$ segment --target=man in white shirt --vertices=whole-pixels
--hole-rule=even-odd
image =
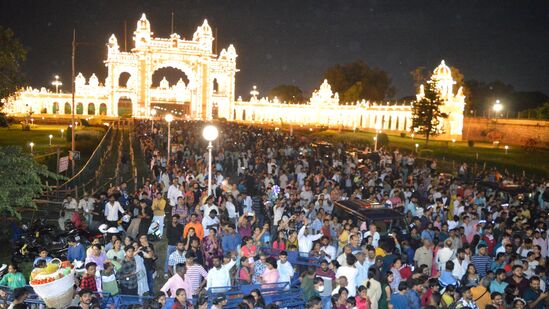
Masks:
[[[452,274],[457,280],[461,280],[463,276],[466,273],[468,265],[466,258],[465,250],[463,248],[459,248],[457,252],[457,256],[453,259],[454,267]]]
[[[244,208],[244,213],[252,212],[252,206],[253,202],[251,197],[250,195],[246,193],[244,199],[243,198],[243,203],[245,210]]]
[[[83,197],[79,202],[78,207],[79,209],[83,209],[86,220],[86,223],[90,226],[92,222],[92,217],[93,219],[92,213],[94,206],[94,200],[93,198],[89,198],[89,195],[85,192]]]
[[[305,184],[304,189],[300,194],[300,198],[303,203],[302,205],[308,205],[313,199],[313,193],[308,185],[306,185]]]
[[[177,199],[178,197],[183,195],[181,191],[179,189],[179,182],[178,178],[174,178],[171,185],[169,187],[167,193],[167,197],[169,201],[170,206],[174,207],[177,203]]]
[[[119,213],[125,214],[125,210],[123,209],[118,201],[116,201],[114,195],[111,194],[109,197],[109,201],[105,205],[105,216],[107,223],[108,227],[118,227]]]
[[[370,224],[369,229],[370,230],[365,233],[364,233],[363,237],[365,240],[368,236],[372,236],[372,244],[376,249],[378,246],[378,244],[380,239],[380,235],[377,231],[377,227],[373,224]]]
[[[72,216],[73,212],[77,211],[78,207],[78,204],[76,200],[70,195],[66,195],[66,198],[63,200],[62,205],[64,209],[65,213],[64,219],[66,220],[70,220]]]
[[[339,278],[343,276],[347,278],[348,283],[347,288],[349,292],[349,297],[353,297],[356,296],[356,279],[358,271],[354,266],[357,260],[354,255],[351,254],[346,257],[347,266],[340,266],[337,270],[336,274],[336,278]]]
[[[322,253],[324,253],[324,259],[329,262],[336,258],[336,251],[335,247],[330,244],[330,241],[328,237],[324,236],[321,239],[321,246],[322,244],[320,251]]]
[[[214,267],[210,269],[207,275],[207,284],[206,288],[208,290],[212,288],[227,287],[231,287],[231,280],[228,268],[222,266],[221,261],[219,257],[214,257],[212,261]],[[224,292],[220,289],[216,289],[215,292]]]
[[[290,262],[288,262],[288,258],[286,250],[279,253],[279,259],[277,262],[277,269],[279,273],[279,277],[278,282],[288,282],[288,286],[284,289],[288,290],[292,281],[292,277],[294,276],[294,269]]]
[[[308,230],[309,219],[304,219],[304,224],[301,228],[298,233],[298,244],[300,253],[309,254],[313,247],[313,242],[321,238],[323,236],[322,232],[315,235],[309,235]]]
[[[217,211],[214,209],[209,212],[209,216],[205,216],[202,221],[202,225],[204,229],[204,237],[208,236],[210,232],[210,228],[219,228],[220,221],[217,217]]]
[[[447,261],[449,261],[453,258],[454,252],[452,248],[452,240],[450,239],[446,239],[444,243],[444,248],[438,250],[435,260],[437,265],[439,272],[442,272],[444,269]]]
[[[218,207],[214,204],[213,205],[214,198],[213,196],[209,196],[207,199],[206,204],[201,207],[201,211],[202,209],[204,212],[204,217],[208,217],[210,212],[210,211],[215,210],[217,214],[219,211]]]

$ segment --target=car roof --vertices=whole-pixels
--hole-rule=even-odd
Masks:
[[[340,208],[343,211],[351,215],[355,216],[359,219],[364,221],[367,220],[389,220],[400,219],[404,217],[402,213],[396,210],[389,208],[385,208],[379,207],[371,208],[371,202],[364,200],[347,200],[343,201],[339,201],[335,203],[335,206]]]

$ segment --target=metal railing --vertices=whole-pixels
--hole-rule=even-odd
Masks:
[[[99,167],[103,165],[103,161],[106,160],[109,153],[112,149],[112,141],[114,133],[113,132],[112,126],[110,126],[86,163],[80,170],[79,172],[57,188],[56,191],[65,192],[72,192],[78,198],[79,193],[84,191],[90,184],[93,185],[95,180],[99,175],[98,173]]]

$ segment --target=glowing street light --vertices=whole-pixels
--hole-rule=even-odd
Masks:
[[[374,138],[375,143],[374,152],[377,152],[378,135],[380,132],[381,134],[381,124],[378,123],[375,125],[376,135]]]
[[[259,96],[259,91],[257,91],[257,87],[258,86],[254,85],[253,84],[252,91],[250,91],[250,94],[254,100],[257,99],[258,94]]]
[[[59,86],[62,86],[63,85],[61,81],[59,79],[59,75],[55,75],[55,80],[51,83],[56,89],[56,93],[59,93]]]
[[[498,118],[498,114],[503,110],[503,106],[500,102],[500,100],[496,100],[495,104],[493,105],[493,109],[495,113],[495,117],[496,119]]]
[[[213,147],[212,142],[213,141],[218,138],[218,130],[215,126],[211,125],[207,125],[203,130],[203,136],[206,141],[208,141],[208,147],[207,145],[208,153],[208,196],[212,194],[212,184],[211,186],[212,180],[212,151]]]
[[[507,145],[504,146],[505,152],[505,154],[509,154],[508,153],[509,146]]]
[[[417,143],[415,144],[415,148],[416,154],[418,151],[419,144]]]
[[[53,136],[51,133],[49,136],[49,145],[51,148],[52,144],[52,140]]]
[[[31,150],[31,154],[33,154],[33,149],[35,144],[32,142],[30,142],[29,145]]]
[[[59,130],[61,131],[61,138],[63,138],[64,133],[64,129]]]
[[[34,124],[34,118],[31,118],[31,122],[33,126]]]
[[[165,119],[168,124],[168,152],[167,150],[168,156],[168,161],[169,163],[171,152],[171,123],[173,120],[174,119],[172,114],[166,114]]]

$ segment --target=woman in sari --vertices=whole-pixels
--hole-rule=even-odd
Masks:
[[[215,228],[211,228],[208,236],[204,237],[202,244],[202,250],[204,254],[205,258],[205,263],[206,269],[210,269],[213,265],[213,257],[219,257],[223,255],[223,251],[221,246],[221,242],[219,237],[217,237],[217,231]]]

